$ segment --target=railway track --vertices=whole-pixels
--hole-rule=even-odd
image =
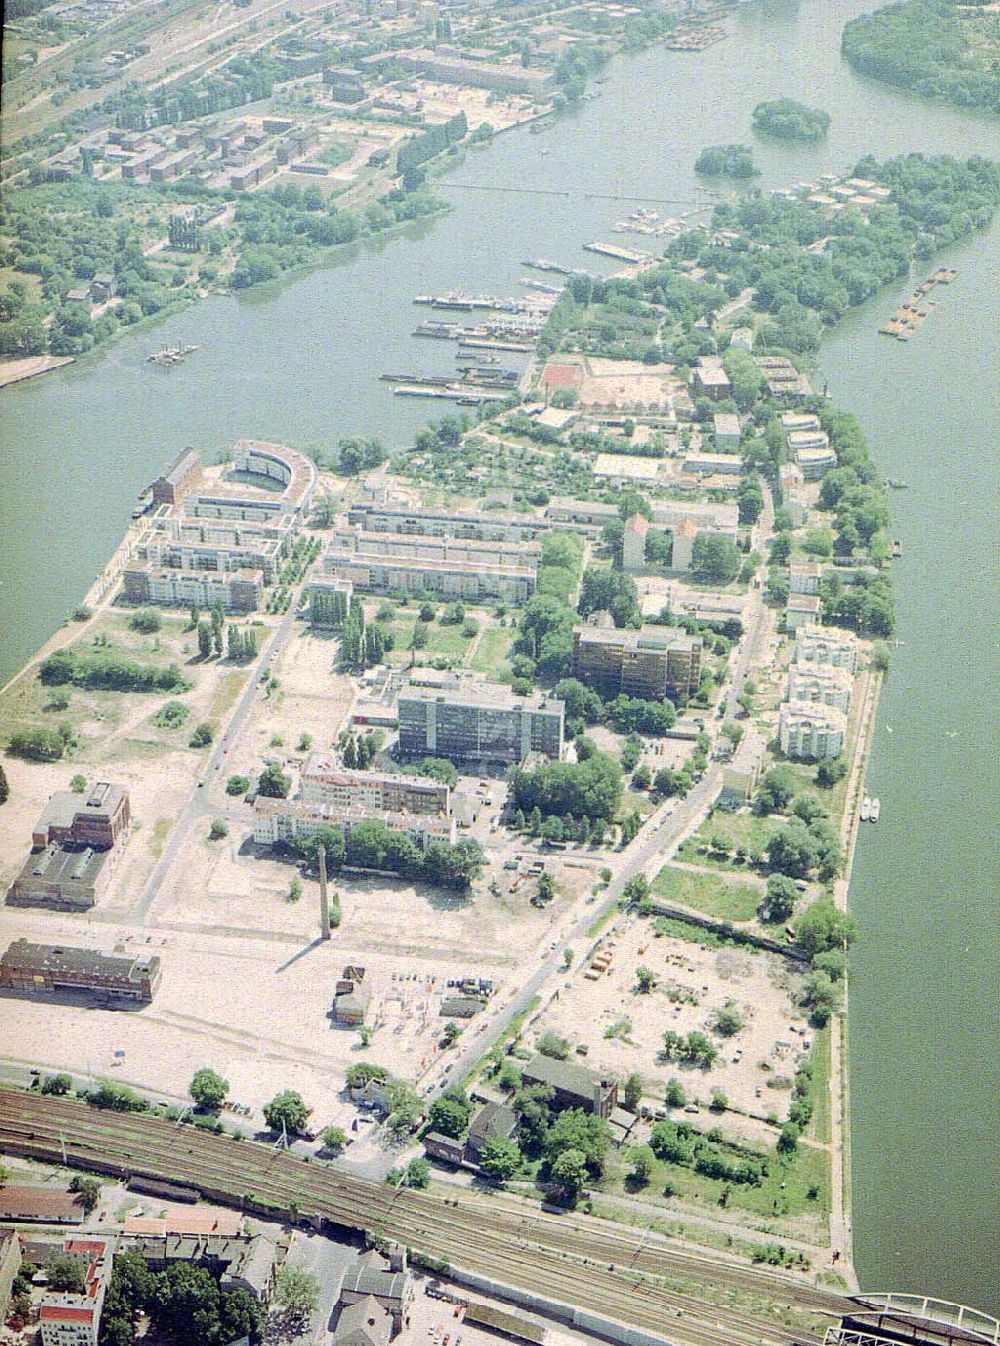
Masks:
[[[572,1218],[530,1214],[511,1207],[387,1187],[256,1144],[213,1135],[144,1115],[102,1112],[76,1101],[7,1090],[0,1091],[0,1150],[23,1154],[124,1176],[143,1176],[187,1184],[212,1199],[250,1209],[268,1203],[276,1212],[318,1215],[333,1223],[397,1239],[431,1257],[667,1337],[678,1346],[788,1346],[791,1341],[817,1346],[816,1317],[839,1314],[844,1304],[840,1297],[788,1275],[674,1249],[636,1231],[620,1231]]]

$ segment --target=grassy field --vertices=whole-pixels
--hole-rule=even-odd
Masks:
[[[746,871],[746,866],[738,864],[730,857],[704,853],[712,836],[724,837],[736,848],[743,848],[748,851],[762,851],[773,833],[783,824],[774,817],[758,817],[749,813],[729,814],[719,811],[705,821],[693,835],[684,842],[677,852],[677,859],[727,871]]]
[[[752,920],[763,890],[756,886],[743,882],[730,882],[718,875],[695,873],[666,865],[653,880],[652,890],[655,895],[694,909],[714,918],[739,922]]]
[[[508,653],[516,635],[516,630],[512,628],[491,627],[484,631],[477,649],[473,657],[471,666],[474,671],[487,675],[493,679],[504,681],[511,677],[511,669],[508,660]]]

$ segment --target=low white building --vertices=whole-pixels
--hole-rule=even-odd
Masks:
[[[342,829],[347,836],[352,828],[363,822],[372,821],[382,823],[388,830],[406,835],[424,850],[433,842],[455,843],[457,826],[453,817],[379,810],[357,805],[323,805],[301,800],[280,799],[258,796],[254,803],[254,841],[263,845],[273,845],[277,842],[310,837],[323,827]]]
[[[787,757],[814,760],[836,757],[843,748],[846,732],[846,718],[843,712],[833,707],[814,702],[787,701],[779,708],[779,745]]]
[[[842,630],[810,624],[796,630],[795,662],[799,664],[818,664],[844,668],[853,674],[857,665],[857,641],[853,635]]]
[[[852,674],[845,668],[819,664],[806,665],[793,664],[789,671],[787,697],[789,701],[812,702],[834,707],[846,714],[849,708],[853,687]]]

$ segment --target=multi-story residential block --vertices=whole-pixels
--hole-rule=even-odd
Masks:
[[[374,593],[428,593],[448,598],[476,601],[498,598],[513,603],[525,602],[534,593],[538,543],[530,542],[504,544],[417,536],[369,533],[359,530],[334,534],[323,558],[323,573]]]
[[[815,702],[786,701],[779,707],[779,745],[787,757],[811,760],[836,757],[843,748],[846,732],[846,718],[843,712],[834,707]]]
[[[158,569],[173,568],[194,571],[228,573],[239,569],[261,570],[265,584],[272,582],[281,561],[282,544],[292,531],[275,523],[253,524],[235,520],[190,518],[177,512],[153,519],[136,542],[134,557]]]
[[[738,477],[742,470],[742,460],[739,455],[720,452],[693,451],[686,454],[683,460],[683,471],[689,474],[701,477],[718,475]]]
[[[584,626],[573,628],[572,675],[582,682],[612,696],[620,693],[648,700],[685,697],[696,691],[700,681],[702,640],[672,627],[644,626],[640,630]]]
[[[821,615],[822,601],[818,595],[794,592],[789,594],[786,606],[786,630],[790,633],[797,631],[801,626],[817,623]]]
[[[384,503],[360,501],[349,508],[348,521],[351,526],[359,526],[367,532],[430,536],[505,542],[529,541],[543,535],[557,526],[553,521],[539,516],[493,511],[486,512],[409,509]]]
[[[362,823],[374,821],[382,823],[388,830],[406,835],[424,850],[433,842],[455,842],[457,825],[452,817],[422,813],[404,813],[378,809],[359,804],[328,804],[299,800],[277,799],[259,796],[254,800],[254,839],[258,844],[273,845],[278,842],[310,837],[322,828],[338,828],[348,837],[352,828]]]
[[[301,773],[301,798],[310,803],[321,805],[358,806],[378,811],[448,816],[451,811],[451,793],[449,785],[425,777],[347,770],[331,755],[315,751],[306,760]]]
[[[142,562],[128,564],[122,574],[122,595],[128,602],[180,607],[189,607],[194,604],[203,609],[210,609],[218,600],[226,612],[253,612],[261,606],[264,587],[263,572],[259,570],[241,569],[229,572],[196,572],[178,569],[159,569]]]
[[[42,1346],[97,1346],[102,1309],[112,1270],[113,1240],[101,1237],[85,1236],[66,1237],[62,1251],[81,1260],[83,1272],[83,1292],[44,1291],[39,1310]]]
[[[837,453],[831,445],[815,444],[817,445],[803,445],[794,449],[795,459],[806,481],[816,481],[821,479],[826,472],[837,466]],[[795,437],[789,436],[790,441]]]
[[[816,562],[792,559],[789,565],[789,589],[791,594],[815,595],[819,593],[823,570],[821,565]]]
[[[788,701],[813,702],[834,707],[846,713],[849,709],[853,686],[852,674],[846,668],[823,664],[793,664],[789,670],[787,697]]]
[[[0,959],[0,987],[31,994],[49,992],[84,991],[108,998],[150,1004],[161,979],[161,963],[158,955],[106,954],[96,950],[34,943],[22,938],[13,942]]]
[[[842,630],[814,625],[806,625],[796,631],[795,662],[799,664],[824,664],[847,669],[851,673],[855,673],[857,662],[857,641],[853,635]]]
[[[732,386],[719,358],[712,356],[701,356],[691,375],[691,384],[695,393],[717,401],[724,400],[732,396]]]
[[[716,451],[721,454],[739,454],[741,439],[741,426],[739,416],[730,412],[721,412],[715,414],[713,418],[713,428]]]
[[[488,89],[503,93],[524,94],[539,98],[552,90],[556,82],[556,75],[554,71],[488,61],[474,61],[442,55],[427,49],[415,49],[397,54],[398,61],[406,68],[431,80]]]
[[[400,693],[397,703],[400,751],[407,756],[435,755],[458,760],[514,763],[535,752],[558,759],[563,747],[564,703],[543,694],[516,697],[508,687],[499,684],[456,682],[444,689],[407,684]]]
[[[635,513],[626,520],[623,527],[622,542],[622,561],[623,569],[630,572],[641,570],[645,564],[645,552],[649,523],[642,514]]]

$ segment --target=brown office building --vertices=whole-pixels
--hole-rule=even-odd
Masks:
[[[702,641],[675,628],[648,626],[639,630],[582,626],[574,628],[572,675],[583,683],[611,696],[621,693],[646,700],[685,697],[697,690],[700,678]]]
[[[199,455],[194,449],[188,449],[179,454],[169,465],[165,472],[152,483],[152,493],[155,504],[175,505],[199,480],[202,470],[202,463]]]
[[[20,938],[11,944],[0,960],[0,988],[31,994],[74,991],[90,992],[100,999],[123,1000],[143,1004],[151,1003],[161,977],[161,963],[158,955],[106,954],[96,950],[35,943]]]

